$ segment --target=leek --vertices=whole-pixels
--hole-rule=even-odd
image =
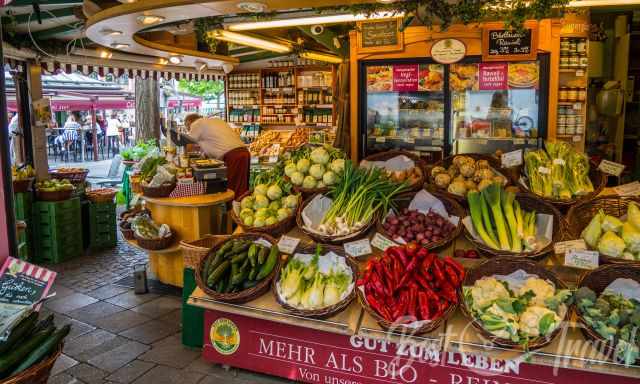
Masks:
[[[487,233],[491,238],[496,245],[498,241],[495,233],[493,229],[493,225],[491,221],[491,214],[490,216],[487,203],[484,197],[480,196],[481,209],[483,222],[484,222],[485,229]]]
[[[522,248],[521,238],[517,231],[517,222],[513,207],[514,206],[515,194],[512,192],[502,192],[502,205],[509,229],[509,232],[511,236],[511,250],[518,253],[521,252]]]
[[[483,215],[481,206],[483,197],[480,192],[472,191],[467,194],[467,199],[469,204],[472,222],[476,231],[480,237],[486,245],[494,249],[498,249],[497,243],[490,237],[485,228],[483,224]]]
[[[491,210],[495,224],[500,245],[500,249],[505,250],[510,250],[509,237],[507,231],[505,219],[501,207],[501,193],[502,191],[500,183],[493,183],[484,189],[481,193],[486,200]]]

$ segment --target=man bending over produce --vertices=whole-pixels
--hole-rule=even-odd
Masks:
[[[185,117],[184,124],[189,132],[187,136],[192,140],[198,144],[207,157],[213,158],[224,161],[228,169],[227,177],[229,189],[233,190],[236,197],[241,195],[247,191],[249,187],[249,176],[250,154],[245,145],[241,140],[238,134],[236,134],[224,120],[217,118],[204,118],[197,114],[190,114]]]

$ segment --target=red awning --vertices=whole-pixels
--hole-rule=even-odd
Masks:
[[[51,100],[51,106],[53,111],[88,111],[93,108],[97,110],[129,109],[135,109],[135,101],[131,100],[100,100],[96,101],[84,100]],[[8,107],[9,111],[15,112],[17,108],[15,100],[8,100]]]
[[[172,99],[174,100],[168,100],[167,105],[168,108],[176,108],[180,106],[180,102],[182,102],[182,107],[185,108],[189,109],[200,108],[202,104],[202,101],[197,99],[185,100],[181,100],[183,101]]]

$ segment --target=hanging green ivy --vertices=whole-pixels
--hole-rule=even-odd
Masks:
[[[196,35],[197,41],[205,45],[210,53],[224,55],[228,54],[228,43],[221,41],[209,36],[208,32],[215,29],[219,29],[223,28],[224,16],[216,16],[214,17],[208,17],[196,19],[194,22],[194,28]]]

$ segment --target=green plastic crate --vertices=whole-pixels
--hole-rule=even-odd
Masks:
[[[88,207],[89,247],[93,249],[98,249],[111,248],[117,246],[117,228],[116,205],[112,202],[106,202],[104,203],[90,203]]]
[[[32,210],[33,198],[32,193],[28,192],[26,193],[18,193],[14,194],[14,206],[15,216],[17,220],[23,220],[27,222],[31,221],[32,217]]]
[[[182,320],[182,343],[184,346],[196,348],[201,348],[203,343],[204,332],[203,328],[204,324],[204,309],[187,304],[189,297],[195,289],[196,287],[195,271],[190,268],[184,268],[183,274]]]
[[[36,261],[52,263],[58,263],[83,255],[82,238],[78,236],[78,231],[82,226],[80,203],[78,197],[73,199],[57,202],[46,202],[38,201],[34,206],[34,223],[33,228],[35,236],[35,257]]]

